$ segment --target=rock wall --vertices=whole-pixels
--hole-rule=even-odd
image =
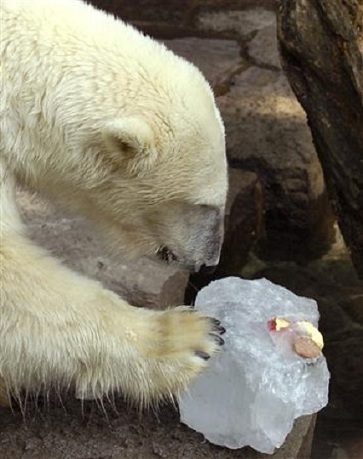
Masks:
[[[294,91],[306,111],[316,147],[325,175],[331,199],[335,203],[340,227],[346,242],[351,250],[352,258],[357,270],[363,279],[363,91],[363,3],[358,0],[347,2],[340,0],[327,1],[321,0],[283,0],[281,4],[279,19],[279,36],[284,67]]]

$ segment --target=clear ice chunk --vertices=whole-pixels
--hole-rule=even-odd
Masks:
[[[279,317],[292,321],[308,321],[317,327],[319,316],[316,302],[311,299],[297,296],[283,287],[276,285],[265,279],[251,280],[230,277],[213,282],[198,293],[195,307],[204,314],[219,319],[228,332],[224,335],[225,344],[219,354],[212,360],[208,369],[199,376],[179,399],[181,421],[202,434],[212,443],[234,449],[249,446],[263,453],[273,453],[276,447],[280,447],[291,430],[295,419],[303,415],[315,413],[324,407],[328,401],[328,389],[330,376],[324,356],[311,360],[301,357],[294,352],[279,348],[271,335],[268,324],[271,319]]]

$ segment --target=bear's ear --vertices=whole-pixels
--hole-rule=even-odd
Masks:
[[[135,117],[129,117],[121,119],[117,119],[106,123],[103,130],[102,135],[106,149],[106,153],[111,161],[113,161],[115,166],[122,166],[128,174],[134,176],[141,175],[151,169],[157,157],[157,151],[155,145],[155,141],[152,129],[143,119]]]

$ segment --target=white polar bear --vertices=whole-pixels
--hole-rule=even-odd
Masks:
[[[195,67],[124,23],[78,0],[0,0],[1,49],[0,204],[1,208],[0,259],[1,291],[0,314],[0,397],[19,396],[21,389],[29,392],[72,385],[79,397],[98,397],[117,390],[143,404],[179,393],[206,365],[206,361],[222,341],[219,335],[223,330],[216,322],[182,307],[162,312],[133,307],[98,283],[73,272],[28,240],[14,199],[14,186],[18,183],[57,201],[67,209],[84,214],[105,234],[113,249],[130,256],[155,256],[191,269],[217,264],[223,235],[223,217],[227,188],[227,174],[223,125],[210,88],[201,74]]]

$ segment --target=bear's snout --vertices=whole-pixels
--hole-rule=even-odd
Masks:
[[[209,225],[207,224],[199,238],[200,246],[196,250],[197,254],[199,251],[200,257],[198,261],[197,260],[196,270],[204,274],[212,274],[219,263],[222,245],[224,237],[224,212],[220,210],[216,213],[214,213],[214,218],[210,218]]]

